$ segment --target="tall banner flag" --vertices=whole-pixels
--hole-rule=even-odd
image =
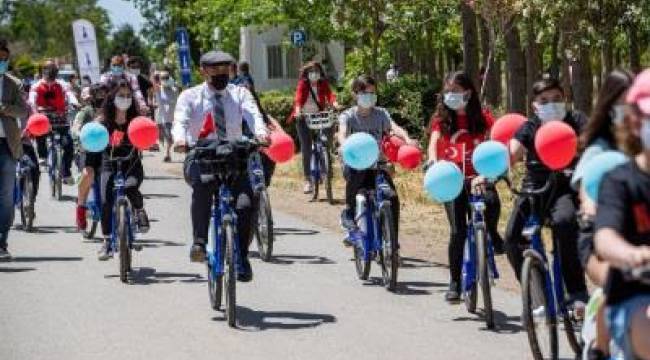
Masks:
[[[82,76],[87,75],[91,78],[92,82],[98,82],[100,79],[100,68],[97,45],[94,26],[88,21],[84,19],[78,19],[72,23],[73,31],[79,70],[81,78]]]
[[[176,40],[178,44],[179,68],[180,66],[181,82],[184,87],[188,87],[191,82],[191,62],[189,44],[189,36],[187,30],[183,27],[177,27],[176,32]]]

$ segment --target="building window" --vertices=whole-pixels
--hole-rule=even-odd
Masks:
[[[269,79],[279,79],[284,77],[283,70],[282,47],[279,45],[271,45],[267,47],[267,70]]]
[[[299,69],[301,65],[300,58],[300,48],[289,48],[286,53],[286,62],[287,68],[286,70],[287,78],[292,79],[297,79],[299,76]]]

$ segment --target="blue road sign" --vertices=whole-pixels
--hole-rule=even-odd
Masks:
[[[191,62],[189,46],[189,36],[187,30],[183,27],[178,27],[176,30],[176,40],[178,44],[178,51],[180,70],[181,78],[181,82],[184,87],[190,86],[191,81]]]
[[[306,35],[305,31],[301,30],[295,30],[290,33],[290,35],[291,41],[293,45],[297,47],[301,47],[305,45],[306,39]]]

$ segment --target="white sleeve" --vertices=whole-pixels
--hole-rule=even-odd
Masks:
[[[244,119],[249,124],[253,125],[254,129],[253,130],[256,136],[267,136],[267,131],[266,124],[264,123],[262,115],[258,108],[257,104],[249,90],[244,87],[238,86],[243,114]]]
[[[174,111],[174,117],[173,121],[172,134],[174,141],[187,141],[189,133],[188,131],[190,119],[192,112],[190,93],[189,89],[182,92],[179,97]]]
[[[64,84],[61,84],[62,87],[64,91],[66,100],[69,104],[74,104],[72,105],[78,106],[80,105],[76,96],[72,90],[72,87]]]
[[[27,103],[31,108],[34,113],[37,112],[38,108],[36,103],[37,95],[36,88],[39,83],[35,83],[37,84],[32,85],[29,92],[28,97]]]

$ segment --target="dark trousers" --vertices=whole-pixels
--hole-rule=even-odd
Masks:
[[[36,137],[37,151],[37,152],[39,159],[46,159],[47,157],[47,136],[49,135],[42,135],[44,136]]]
[[[265,186],[268,187],[270,186],[271,180],[275,170],[276,164],[275,162],[268,157],[265,153],[261,152],[260,153],[261,163],[263,168],[265,179]]]
[[[463,255],[468,229],[468,219],[471,215],[471,210],[467,188],[466,186],[459,196],[453,201],[444,204],[447,216],[450,226],[450,240],[448,248],[448,252],[451,281],[460,284],[462,269]],[[501,206],[498,194],[494,186],[488,186],[484,195],[484,199],[486,207],[485,214],[485,221],[488,234],[494,243],[504,242],[497,230]]]
[[[559,250],[559,256],[562,269],[562,275],[569,295],[580,295],[587,292],[585,282],[584,271],[579,261],[577,243],[579,232],[576,216],[577,202],[576,194],[567,188],[558,188],[553,192],[536,198],[535,206],[539,208],[546,205],[546,213],[551,227],[554,247]],[[518,197],[515,201],[514,207],[506,231],[505,241],[508,258],[519,280],[523,261],[523,251],[527,248],[522,233],[527,218],[532,210],[530,202],[525,198]]]
[[[33,193],[34,198],[36,197],[38,192],[40,181],[40,168],[38,163],[38,159],[34,148],[32,144],[23,143],[23,155],[27,161],[22,162],[25,166],[29,166],[30,170],[30,173],[33,185]]]
[[[102,217],[101,222],[103,235],[107,236],[111,234],[113,217],[113,208],[115,200],[114,195],[114,179],[117,172],[105,167],[101,171],[100,183],[102,198]],[[143,209],[144,205],[143,196],[139,189],[144,179],[144,171],[141,163],[139,160],[131,164],[125,164],[123,170],[126,177],[125,185],[126,183],[125,194],[135,210]]]
[[[345,195],[346,205],[353,217],[356,211],[356,195],[363,189],[374,189],[376,184],[377,170],[356,170],[346,166],[344,170],[344,177],[346,181]],[[391,208],[395,226],[395,231],[398,240],[399,238],[400,201],[395,186],[390,175],[384,172],[385,178],[393,191],[391,198],[390,196]]]
[[[63,150],[63,154],[62,175],[65,177],[71,176],[71,170],[74,154],[74,145],[73,140],[70,134],[70,130],[66,127],[56,128],[52,131],[61,135],[61,142]],[[48,136],[54,136],[51,134],[50,134],[36,138],[38,156],[42,159],[47,158],[48,151],[46,142]]]
[[[303,174],[305,179],[308,180],[311,178],[311,162],[313,137],[314,135],[312,131],[308,127],[305,120],[299,116],[296,120],[296,127],[301,149],[302,158]],[[328,129],[323,132],[327,136],[328,144],[331,144],[332,138],[332,129]]]
[[[207,244],[208,240],[208,235],[211,217],[211,212],[213,200],[218,202],[218,190],[220,185],[218,181],[212,181],[207,183],[203,183],[199,181],[193,181],[192,186],[193,190],[192,194],[191,211],[193,230],[194,243],[199,244]],[[252,234],[252,222],[254,210],[252,201],[253,197],[253,192],[248,179],[242,176],[231,190],[234,200],[235,211],[237,218],[237,231],[239,238],[239,246],[242,258],[247,257]]]
[[[8,236],[14,217],[14,192],[16,168],[16,162],[12,155],[6,139],[0,137],[0,249],[6,249]]]

